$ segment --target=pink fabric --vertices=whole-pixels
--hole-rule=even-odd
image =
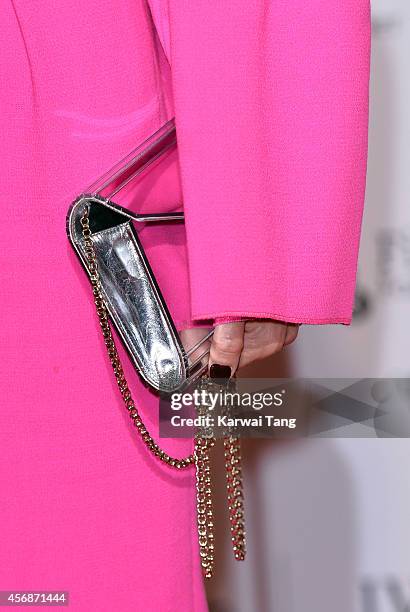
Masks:
[[[153,460],[140,442],[121,403],[103,347],[88,283],[64,235],[68,204],[86,186],[176,112],[184,204],[187,220],[188,248],[182,231],[172,238],[162,229],[147,238],[148,250],[180,328],[216,316],[246,314],[310,323],[350,322],[365,177],[369,47],[369,8],[367,0],[343,0],[224,2],[172,0],[166,4],[152,3],[154,17],[173,71],[158,43],[146,4],[141,0],[117,2],[94,0],[41,1],[14,0],[2,2],[0,75],[1,81],[1,116],[6,128],[2,143],[1,304],[3,375],[0,382],[1,420],[0,589],[70,590],[72,611],[206,611],[195,530],[193,470],[177,474]],[[140,382],[124,357],[135,398],[154,433],[157,426],[157,400]],[[181,455],[191,450],[191,442],[161,441],[169,451]],[[169,194],[170,210],[178,204],[178,175]]]
[[[1,117],[6,129],[2,144],[1,301],[2,374],[1,378],[0,469],[0,590],[70,590],[70,609],[74,612],[137,612],[204,612],[207,608],[201,575],[196,533],[194,471],[176,472],[152,459],[140,441],[119,396],[95,316],[90,286],[66,238],[65,217],[71,199],[173,114],[168,84],[159,80],[161,62],[165,62],[156,49],[151,20],[144,2],[102,2],[98,0],[34,3],[16,0],[2,3],[0,76],[1,84]],[[164,287],[179,326],[189,325],[189,298],[182,228],[167,241],[159,231],[151,230],[148,248],[157,272],[163,276],[170,259],[175,277]],[[142,385],[122,351],[127,373],[137,405],[155,434],[157,427],[157,398]],[[192,449],[191,441],[161,440],[161,445],[179,457]]]
[[[370,25],[368,0],[255,1],[213,3],[211,11],[208,0],[150,0],[163,42],[171,60],[187,229],[192,297],[192,312],[194,319],[207,319],[217,316],[245,315],[267,317],[300,323],[351,323],[365,184],[367,145]]]

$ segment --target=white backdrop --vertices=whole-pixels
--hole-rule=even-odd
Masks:
[[[218,558],[217,576],[210,590],[211,610],[222,612],[410,612],[410,439],[326,439],[284,445],[262,444],[248,463],[246,477],[248,524],[248,561],[243,565],[231,561],[229,546]],[[292,376],[317,377],[410,377],[410,98],[410,0],[372,0],[373,26],[370,141],[367,199],[362,238],[357,291],[357,312],[353,326],[303,327],[297,342],[289,351]],[[410,409],[410,393],[403,402]]]

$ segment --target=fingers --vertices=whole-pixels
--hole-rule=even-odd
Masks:
[[[214,378],[227,378],[235,372],[238,366],[244,342],[244,336],[245,322],[236,322],[217,325],[212,338],[209,361],[210,373]],[[223,370],[213,367],[216,364],[230,368],[230,375],[227,369]]]
[[[287,332],[287,324],[279,321],[270,321],[262,320],[260,321],[250,321],[246,323],[244,338],[244,344],[239,363],[240,368],[248,365],[253,362],[261,360],[271,356],[281,351],[285,343]]]
[[[227,378],[235,373],[237,369],[271,356],[279,352],[286,346],[290,344],[296,339],[299,329],[299,324],[289,324],[280,321],[264,320],[252,320],[250,321],[223,324],[215,327],[210,350],[210,374],[216,378]]]
[[[284,347],[290,344],[296,340],[299,330],[300,324],[288,324],[287,329],[286,338],[284,343]]]

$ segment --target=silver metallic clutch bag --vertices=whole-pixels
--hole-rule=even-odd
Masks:
[[[213,389],[214,381],[204,375],[208,368],[209,339],[213,331],[197,329],[202,334],[192,347],[185,348],[166,304],[136,228],[160,223],[173,224],[184,221],[183,213],[135,213],[122,204],[132,202],[133,207],[155,191],[153,176],[164,160],[169,164],[171,154],[176,152],[176,132],[172,119],[78,197],[70,207],[67,216],[67,231],[69,239],[90,280],[96,309],[108,354],[124,404],[143,442],[151,453],[162,462],[179,470],[195,465],[197,494],[197,522],[201,565],[206,578],[212,577],[214,565],[214,529],[210,469],[210,451],[215,443],[214,439],[198,433],[195,437],[194,451],[184,458],[173,457],[161,448],[146,428],[138,408],[132,397],[112,332],[113,327],[126,348],[137,371],[151,388],[166,395],[185,389],[194,383],[205,391]],[[227,500],[230,522],[232,545],[235,558],[242,561],[245,557],[244,511],[239,439],[230,435],[223,439],[227,485]],[[165,190],[166,182],[161,184],[160,192]]]
[[[193,347],[184,348],[134,225],[157,223],[175,223],[184,221],[183,213],[137,214],[116,203],[124,190],[131,190],[134,182],[141,182],[141,177],[151,172],[171,149],[176,149],[175,123],[172,119],[106,174],[94,185],[78,197],[70,207],[67,218],[67,230],[70,241],[90,278],[98,271],[99,288],[111,321],[142,378],[154,389],[161,392],[171,392],[183,388],[198,378],[207,369],[207,341],[213,332],[206,333]],[[84,214],[88,220],[87,232],[84,237]],[[93,256],[95,261],[91,263],[89,255]]]

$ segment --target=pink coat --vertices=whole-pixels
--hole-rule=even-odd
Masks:
[[[181,184],[186,218],[187,244],[183,232],[172,239],[161,230],[149,239],[148,247],[179,328],[229,315],[251,315],[305,323],[349,323],[351,319],[366,170],[370,25],[368,0],[242,0],[211,3],[207,0],[151,0],[152,18],[145,0],[73,0],[53,1],[3,0],[1,14],[1,116],[6,128],[2,142],[1,299],[3,377],[0,382],[1,418],[0,590],[70,590],[71,611],[206,611],[195,532],[194,472],[176,473],[156,463],[141,445],[118,396],[95,318],[89,286],[65,236],[65,214],[72,198],[175,113],[179,143]],[[157,424],[156,397],[143,387],[128,361],[125,367],[142,412],[154,432]],[[162,440],[168,451],[184,455],[191,447],[191,441]],[[176,205],[180,178],[176,175],[169,193],[169,209]]]

